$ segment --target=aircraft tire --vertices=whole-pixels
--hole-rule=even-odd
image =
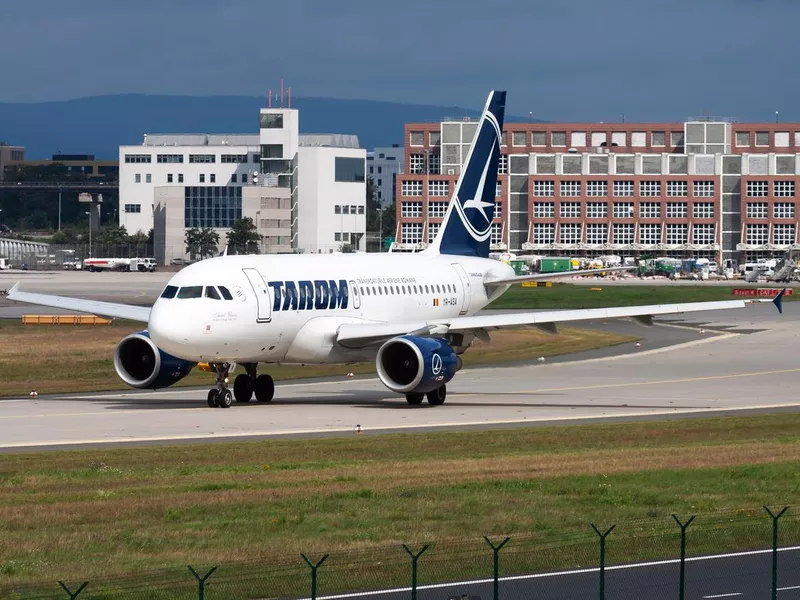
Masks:
[[[249,403],[253,395],[253,386],[249,375],[245,374],[239,374],[234,381],[233,392],[236,402],[241,403]]]
[[[217,405],[217,400],[218,392],[216,388],[212,388],[208,393],[207,398],[207,403],[210,408],[215,408]]]
[[[432,391],[427,393],[427,398],[429,405],[434,406],[438,406],[444,404],[446,397],[446,387],[447,386],[443,385],[438,388]]]
[[[217,397],[217,406],[221,408],[230,408],[233,402],[233,396],[230,390],[226,388],[220,391]]]
[[[271,376],[266,374],[262,374],[257,377],[254,383],[254,388],[256,400],[261,403],[268,403],[273,399],[275,390],[274,386],[274,382]]]
[[[411,405],[421,405],[424,399],[424,394],[414,393],[407,393],[406,396],[407,403]]]

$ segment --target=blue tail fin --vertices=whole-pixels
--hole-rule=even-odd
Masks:
[[[449,204],[444,221],[436,238],[427,251],[432,253],[484,257],[488,257],[493,219],[495,215],[495,196],[506,96],[506,91],[492,91],[489,95],[468,155],[455,188],[454,194]]]

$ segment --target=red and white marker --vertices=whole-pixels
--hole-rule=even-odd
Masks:
[[[35,398],[38,397],[38,393],[34,390],[32,390],[29,395],[31,398]]]
[[[362,429],[360,425],[361,424],[357,424],[355,429],[355,433],[357,434],[361,434],[362,433]]]

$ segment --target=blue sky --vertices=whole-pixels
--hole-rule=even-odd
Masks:
[[[745,120],[773,121],[776,109],[784,120],[800,120],[800,76],[798,72],[800,0],[407,0],[388,2],[384,0],[76,0],[27,0],[20,2],[1,1],[0,101],[40,101],[129,92],[183,95],[263,95],[284,76],[294,95],[384,100],[480,108],[489,88],[495,87],[509,90],[509,113],[553,120],[620,120],[679,120],[708,113]]]

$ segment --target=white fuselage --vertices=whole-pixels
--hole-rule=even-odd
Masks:
[[[427,322],[474,314],[506,290],[508,286],[494,286],[489,297],[484,282],[488,275],[497,278],[514,276],[512,267],[494,260],[461,256],[419,253],[415,254],[367,254],[232,256],[213,258],[187,267],[171,278],[165,291],[152,308],[148,328],[150,336],[160,349],[179,358],[197,362],[243,362],[339,363],[373,359],[378,348],[346,349],[336,344],[336,331],[342,323]],[[198,296],[197,286],[203,286],[202,296]],[[209,285],[216,288],[209,298]]]

